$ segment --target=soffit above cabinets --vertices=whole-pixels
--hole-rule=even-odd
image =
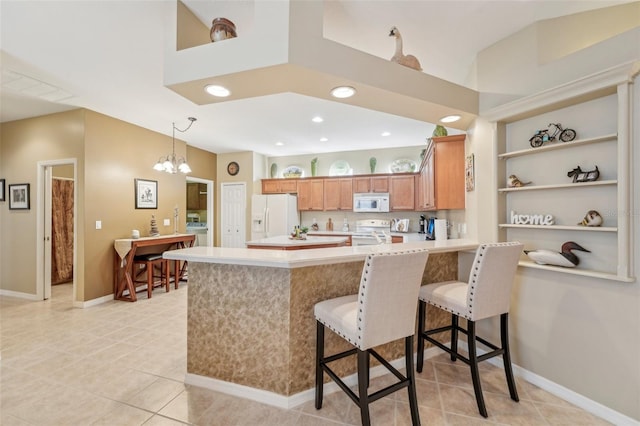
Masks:
[[[456,114],[462,117],[458,122],[446,124],[449,128],[466,130],[478,114],[478,92],[323,38],[322,32],[323,8],[321,1],[254,2],[254,21],[251,30],[232,39],[176,50],[175,44],[167,43],[164,68],[164,86],[199,105],[226,102],[242,99],[289,92],[334,101],[328,92],[336,86],[349,85],[357,89],[356,95],[338,102],[436,124],[443,116]],[[227,98],[215,98],[204,91],[204,87],[210,84],[222,85],[232,92]],[[176,22],[174,30],[176,34],[182,30]]]

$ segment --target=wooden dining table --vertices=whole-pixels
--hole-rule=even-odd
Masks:
[[[134,302],[137,300],[134,281],[133,265],[136,254],[162,252],[173,249],[178,249],[192,247],[196,238],[196,234],[173,234],[153,237],[115,239],[114,244],[114,299]],[[176,284],[182,277],[184,267],[180,267],[180,261],[175,259],[174,266]],[[124,293],[128,290],[128,294]]]

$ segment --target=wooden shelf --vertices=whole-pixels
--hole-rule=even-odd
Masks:
[[[507,192],[530,191],[540,190],[557,189],[568,188],[575,189],[578,187],[587,187],[598,186],[615,185],[619,182],[616,180],[606,180],[602,181],[586,182],[578,183],[558,184],[548,185],[528,186],[513,188],[499,188],[498,191],[501,192]]]
[[[509,224],[499,224],[498,226],[501,228],[532,229],[541,230],[559,230],[578,231],[601,232],[617,232],[619,228],[615,227],[591,227],[576,225],[571,226],[567,225],[531,225]]]
[[[573,148],[579,145],[587,145],[617,139],[617,133],[597,137],[577,140],[569,142],[562,142],[560,141],[552,142],[548,145],[544,145],[540,147],[509,152],[498,155],[498,159],[505,159],[551,151],[569,148]]]
[[[519,262],[519,266],[527,268],[537,269],[582,276],[630,283],[635,281],[635,277],[628,277],[609,273],[590,270],[585,270],[577,268],[569,268],[550,265],[544,265],[538,264],[532,261],[523,260]]]

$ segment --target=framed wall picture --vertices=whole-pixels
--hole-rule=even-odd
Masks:
[[[472,155],[467,156],[465,160],[465,187],[467,192],[473,191],[475,187],[475,181],[474,158],[474,154],[470,154]]]
[[[8,185],[9,205],[10,210],[30,210],[30,184],[26,183],[22,184],[12,184]]]
[[[6,200],[5,195],[5,179],[0,179],[0,201],[4,201]]]
[[[141,179],[135,179],[135,209],[158,209],[158,188],[157,181]]]

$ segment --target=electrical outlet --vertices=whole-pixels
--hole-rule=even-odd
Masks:
[[[163,224],[165,226],[170,226],[170,219],[164,219]]]
[[[102,228],[102,221],[98,220],[99,221],[96,221],[95,225],[95,229],[97,230],[101,230]]]

